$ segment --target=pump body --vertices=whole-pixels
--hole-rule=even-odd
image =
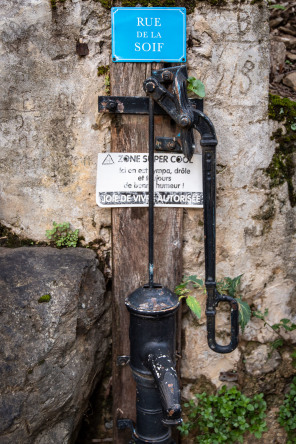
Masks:
[[[126,300],[126,305],[130,313],[130,364],[137,387],[137,416],[136,427],[133,431],[133,441],[137,443],[151,443],[172,444],[171,431],[170,426],[181,423],[180,391],[175,366],[176,318],[176,313],[179,307],[178,297],[167,288],[155,283],[153,287],[147,286],[141,287],[132,293]]]

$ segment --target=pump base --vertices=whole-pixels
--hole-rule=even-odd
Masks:
[[[169,439],[153,441],[142,440],[136,437],[132,437],[132,441],[130,441],[130,444],[175,444],[175,441],[170,438]]]

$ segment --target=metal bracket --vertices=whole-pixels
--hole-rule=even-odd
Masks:
[[[180,143],[180,138],[181,137],[177,136],[172,138],[166,137],[160,137],[156,138],[155,149],[157,151],[171,152],[178,153],[182,153],[182,147]]]
[[[122,367],[128,364],[129,364],[130,360],[130,356],[124,355],[120,356],[118,356],[116,360],[116,365]]]
[[[120,430],[124,430],[128,428],[134,433],[135,429],[133,421],[129,419],[125,419],[125,418],[123,419],[117,419],[117,428]]]
[[[123,418],[121,419],[117,419],[117,426],[118,430],[121,430],[130,429],[132,433],[132,438],[130,442],[129,440],[129,444],[133,444],[137,441],[134,440],[135,432],[135,425],[133,421],[129,419]]]
[[[136,97],[114,96],[98,96],[98,109],[100,113],[121,114],[126,114],[149,115],[149,97]],[[156,138],[155,149],[156,151],[160,151],[178,153],[182,153],[182,145],[180,135],[173,138],[165,137]],[[191,109],[203,112],[203,99],[199,99],[188,99],[188,103]],[[160,106],[157,102],[155,102],[154,111],[154,115],[168,115],[167,111]]]
[[[149,115],[149,97],[135,97],[113,96],[98,96],[98,111],[102,113],[121,114],[132,114]],[[203,111],[203,99],[189,99],[190,106],[194,109],[201,111]],[[167,112],[156,103],[155,102],[154,115],[167,115]]]

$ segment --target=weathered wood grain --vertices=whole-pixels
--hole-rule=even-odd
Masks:
[[[120,418],[129,418],[135,420],[136,412],[135,408],[136,404],[135,386],[129,366],[120,367],[116,366],[116,357],[122,355],[129,355],[129,315],[124,303],[125,298],[138,287],[148,282],[148,208],[120,208],[112,210],[113,299],[113,396],[114,430],[113,441],[117,444],[126,444],[130,436],[130,432],[117,431],[116,420]],[[183,210],[171,208],[156,208],[155,213],[155,281],[174,289],[175,285],[180,281],[182,270],[182,220]],[[148,116],[120,115],[113,115],[112,120],[112,128],[111,132],[113,152],[148,152]],[[136,63],[118,63],[111,66],[111,94],[125,96],[144,96],[143,82],[150,74],[152,65]],[[155,129],[156,135],[169,136],[175,128],[171,128],[170,119],[159,116],[155,120]]]

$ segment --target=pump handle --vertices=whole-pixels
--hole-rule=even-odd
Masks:
[[[207,294],[207,305],[206,309],[208,340],[209,347],[217,353],[228,353],[234,350],[238,344],[238,333],[239,329],[238,322],[239,314],[237,301],[233,298],[219,293],[216,288],[216,214],[216,152],[217,140],[213,123],[205,114],[191,106],[187,96],[187,72],[186,65],[154,70],[151,77],[145,80],[143,86],[145,90],[181,128],[181,141],[183,154],[190,160],[193,156],[194,148],[193,129],[197,130],[201,136],[200,144],[202,148],[203,174],[204,218],[205,272],[205,278]],[[215,335],[215,323],[216,307],[221,302],[228,302],[231,309],[231,337],[228,345],[221,345],[216,342]]]

